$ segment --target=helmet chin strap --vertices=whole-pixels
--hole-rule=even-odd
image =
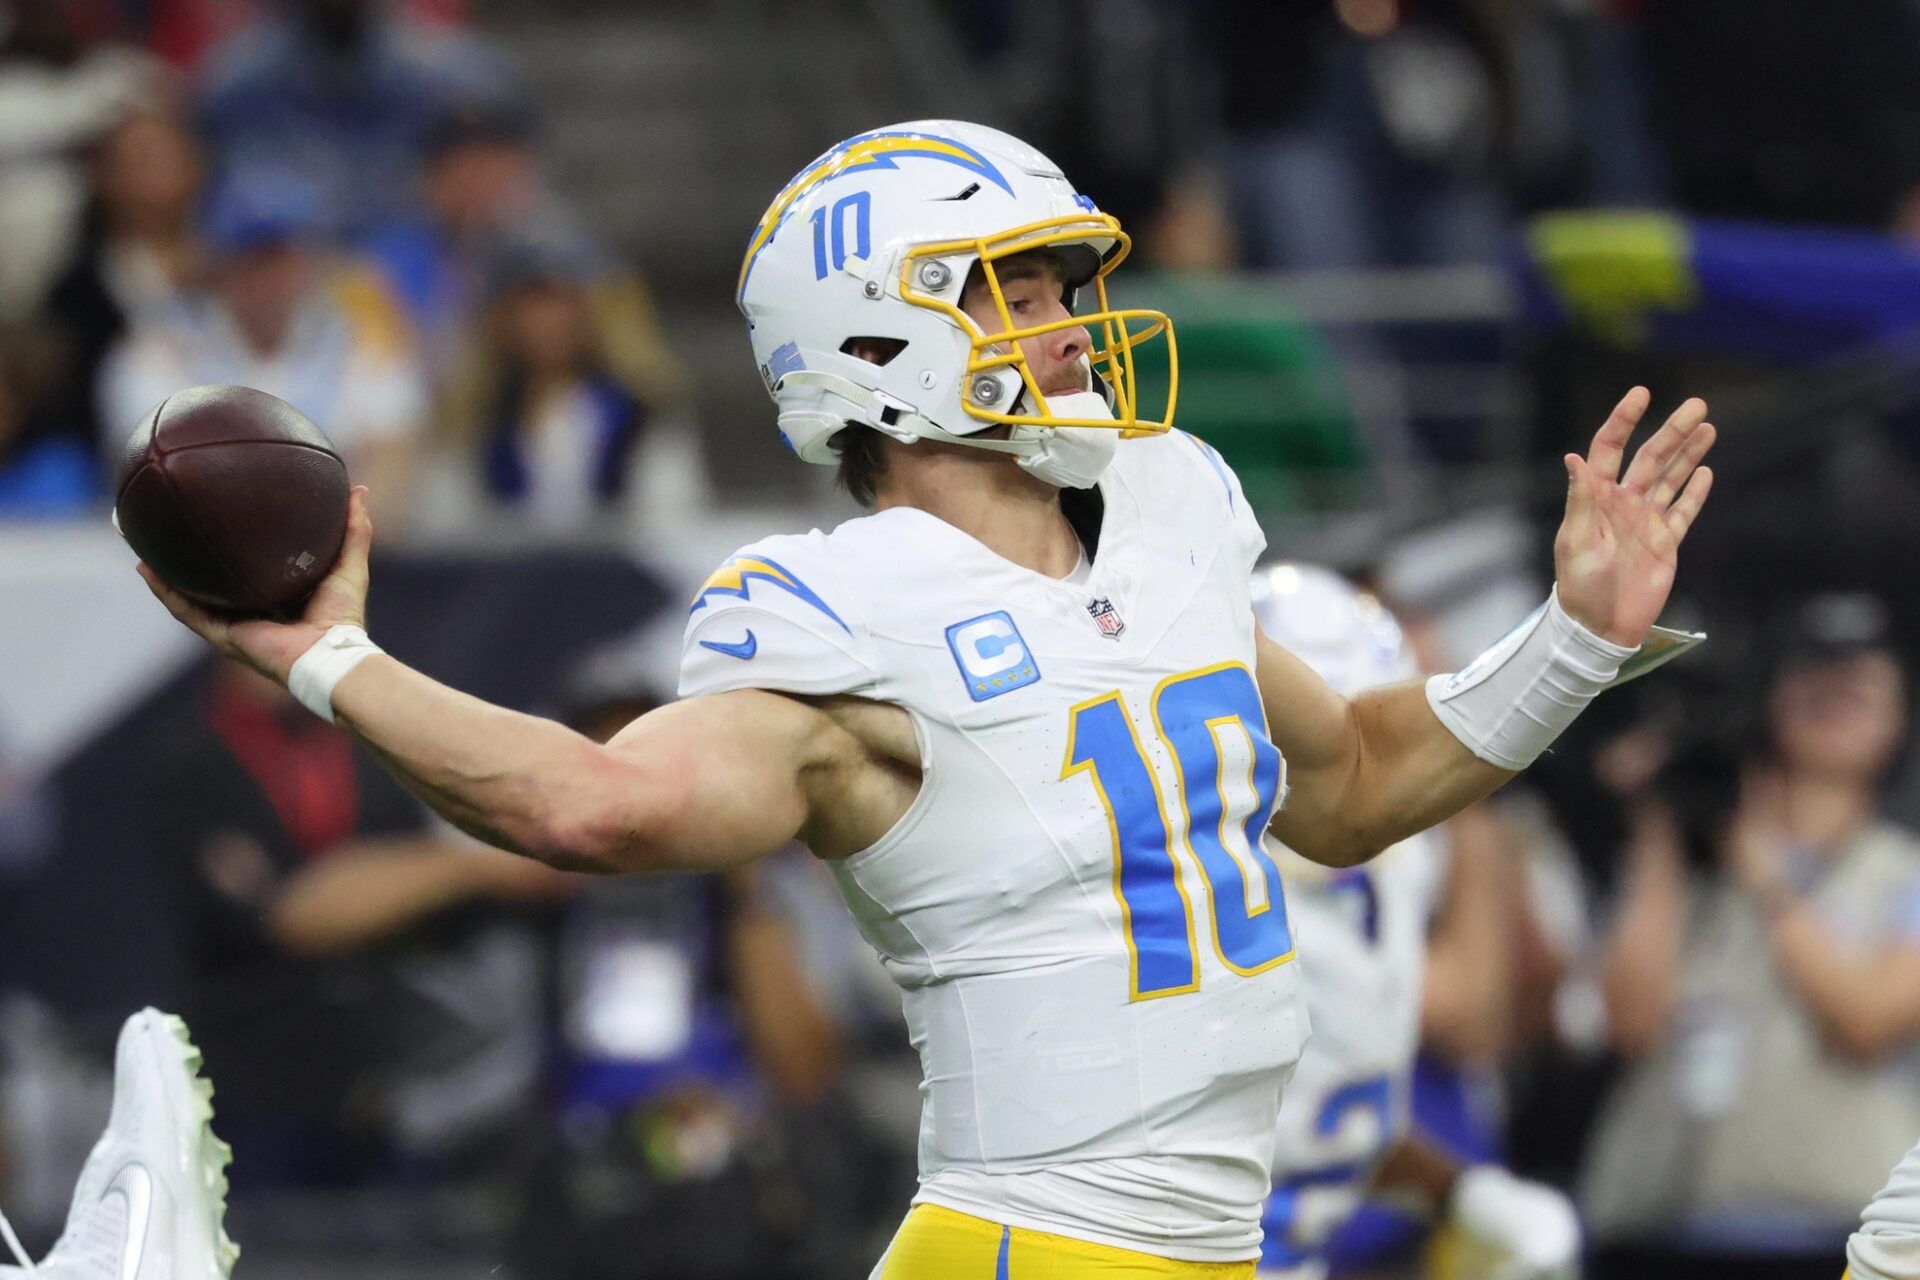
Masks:
[[[1039,452],[1039,442],[1032,440],[1019,441],[956,435],[884,393],[874,391],[833,373],[802,369],[788,374],[781,379],[780,386],[815,387],[847,402],[860,412],[847,417],[904,443],[925,438],[1023,457]],[[885,415],[888,409],[894,410],[890,418]]]
[[[1015,456],[1031,474],[1056,487],[1088,488],[1095,484],[1111,458],[1118,439],[1080,438],[1107,435],[1101,428],[1067,429],[1020,424],[1011,425],[1007,439],[954,434],[894,398],[827,371],[797,370],[782,377],[781,386],[813,387],[838,398],[857,410],[852,419],[904,443],[925,438]],[[1075,417],[1112,419],[1112,407],[1100,390],[1056,394],[1043,400],[1050,412]],[[818,408],[799,412],[831,412]]]

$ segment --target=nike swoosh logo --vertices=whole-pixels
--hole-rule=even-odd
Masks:
[[[698,642],[701,646],[722,654],[744,660],[752,659],[757,651],[757,639],[750,629],[746,633],[743,642],[729,643],[704,640]]]
[[[117,1174],[107,1189],[109,1194],[118,1192],[128,1199],[128,1227],[121,1258],[120,1280],[137,1280],[150,1226],[152,1198],[152,1182],[150,1173],[140,1165],[128,1164]]]

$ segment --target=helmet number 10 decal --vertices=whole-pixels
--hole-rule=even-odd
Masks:
[[[1255,679],[1242,663],[1226,663],[1167,678],[1155,689],[1151,701],[1152,725],[1176,767],[1178,809],[1169,809],[1122,693],[1112,692],[1072,707],[1063,779],[1087,772],[1107,817],[1115,859],[1114,882],[1122,913],[1130,959],[1130,998],[1135,1000],[1180,994],[1198,989],[1200,977],[1192,910],[1175,851],[1175,832],[1197,866],[1207,895],[1214,949],[1228,970],[1247,977],[1287,961],[1295,954],[1278,869],[1260,843],[1280,795],[1284,763],[1270,739]]]
[[[831,250],[831,270],[842,270],[850,257],[865,259],[871,254],[871,193],[863,190],[842,198],[829,207],[824,204],[815,209],[810,218],[816,279],[825,279],[829,272],[829,241]],[[847,221],[850,213],[853,221],[853,247],[850,254],[847,242]]]

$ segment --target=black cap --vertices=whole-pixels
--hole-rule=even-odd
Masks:
[[[547,283],[588,286],[606,270],[607,262],[596,244],[569,221],[558,217],[538,218],[502,233],[489,245],[485,259],[485,292],[489,300],[525,284]]]
[[[1793,666],[1845,660],[1864,652],[1891,648],[1890,617],[1886,604],[1877,596],[1867,592],[1824,592],[1805,597],[1791,609],[1782,637],[1784,661]]]

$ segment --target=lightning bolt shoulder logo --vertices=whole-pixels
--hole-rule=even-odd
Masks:
[[[763,556],[742,555],[735,557],[713,573],[698,590],[688,613],[696,613],[717,597],[750,599],[754,582],[763,582],[791,595],[817,610],[850,635],[852,629],[824,600],[793,573],[774,561]]]
[[[771,243],[796,203],[820,185],[850,173],[896,168],[900,158],[919,158],[954,165],[995,185],[1013,196],[1012,186],[998,168],[979,150],[955,139],[920,133],[877,131],[852,138],[819,157],[791,180],[763,215],[750,240],[740,274],[735,297],[742,297],[757,257]]]

